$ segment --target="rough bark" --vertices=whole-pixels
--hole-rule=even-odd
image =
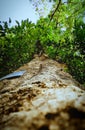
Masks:
[[[53,60],[49,59],[45,56],[40,56],[42,57],[37,57],[35,58],[30,62],[19,68],[17,71],[22,70],[26,70],[25,74],[19,78],[7,80],[3,80],[0,84],[0,130],[84,130],[85,128],[85,90],[83,90],[79,84],[73,79],[71,75],[65,72],[64,73],[64,69],[65,65],[59,63]]]

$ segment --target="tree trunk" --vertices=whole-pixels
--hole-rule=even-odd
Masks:
[[[72,76],[64,71],[64,68],[67,66],[63,64],[60,64],[57,62],[53,60],[49,59],[44,55],[40,57],[36,56],[32,61],[19,68],[17,71],[22,70],[26,70],[26,73],[22,76],[18,78],[7,80],[7,79],[0,82],[0,130],[84,130],[85,128],[85,90],[82,89],[80,84],[72,78]]]

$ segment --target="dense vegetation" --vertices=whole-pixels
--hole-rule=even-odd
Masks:
[[[68,71],[81,83],[85,85],[85,24],[83,20],[84,16],[85,0],[69,0],[66,2],[62,2],[62,0],[55,0],[53,8],[50,12],[48,16],[46,18],[40,17],[36,24],[33,23],[28,20],[22,20],[20,24],[17,20],[15,26],[11,27],[8,25],[11,23],[11,19],[9,19],[9,22],[4,22],[0,24],[0,76],[4,75],[14,70],[25,63],[31,60],[36,52],[37,54],[42,53],[40,52],[45,53],[51,58],[65,63],[68,65]]]

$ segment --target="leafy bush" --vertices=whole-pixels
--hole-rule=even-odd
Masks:
[[[15,69],[28,61],[30,61],[32,58],[35,51],[35,25],[30,22],[27,20],[23,21],[22,20],[21,24],[17,21],[16,20],[17,25],[13,27],[10,28],[9,29],[7,21],[3,26],[1,25],[0,24],[1,28],[0,32],[4,32],[4,36],[2,35],[1,34],[0,41],[0,61],[1,75],[3,75],[11,71],[15,70]],[[4,72],[3,74],[1,73]],[[5,69],[5,73],[4,71]]]

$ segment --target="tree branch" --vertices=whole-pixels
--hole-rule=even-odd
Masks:
[[[52,20],[54,15],[59,8],[60,4],[61,4],[61,0],[59,0],[58,4],[51,16],[50,18],[50,22]]]

